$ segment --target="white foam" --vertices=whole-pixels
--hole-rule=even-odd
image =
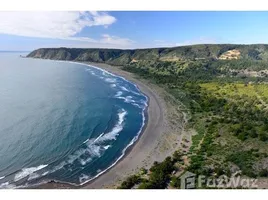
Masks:
[[[120,86],[121,89],[127,92],[129,92],[135,94],[139,96],[143,95],[141,94],[140,94],[132,90],[130,90],[123,86]]]
[[[125,91],[129,92],[129,91],[126,87],[122,86],[120,86],[121,89]]]
[[[5,188],[5,186],[9,185],[9,182],[5,182],[5,183],[0,184],[0,188]]]
[[[100,138],[99,142],[101,142],[111,140],[116,140],[116,138],[118,135],[118,133],[122,131],[123,127],[121,126],[117,126],[113,128],[112,131],[111,131],[107,133],[102,137]]]
[[[63,62],[72,63],[85,66],[89,66],[88,67],[96,69],[102,72],[102,74],[107,74],[108,76],[108,74],[114,77],[116,77],[125,81],[126,82],[130,83],[130,84],[134,85],[134,86],[139,93],[136,92],[132,90],[128,90],[126,87],[122,86],[121,87],[122,89],[126,91],[131,92],[134,94],[136,94],[140,96],[144,96],[146,99],[146,101],[148,101],[148,97],[142,92],[136,84],[128,80],[123,77],[116,75],[108,71],[95,66],[83,63],[76,62],[72,61],[58,61],[59,62]],[[102,79],[105,77],[99,77]],[[57,63],[57,60],[55,60],[56,61]]]
[[[86,148],[82,148],[77,150],[72,154],[68,156],[66,161],[61,162],[60,164],[55,167],[50,171],[44,172],[47,174],[52,173],[61,169],[65,166],[69,164],[73,164],[74,161],[78,160],[79,163],[84,166],[85,165],[89,163],[94,157],[100,157],[102,151],[101,146],[96,145],[95,142],[97,142],[98,138],[101,138],[104,133],[94,140],[95,139],[88,139],[83,143],[86,144]],[[81,157],[82,155],[86,155],[87,157],[87,159],[82,159]]]
[[[126,97],[118,96],[117,99],[121,99],[124,100],[125,103],[132,103],[132,104],[137,102],[131,98],[133,97],[128,96]]]
[[[105,134],[100,138],[99,138],[98,142],[101,142],[109,140],[115,140],[116,138],[123,128],[123,123],[124,119],[127,114],[127,110],[126,112],[123,108],[122,110],[119,114],[118,112],[118,121],[117,123],[111,131]]]
[[[141,109],[144,107],[139,105],[140,104],[135,103],[131,104]]]
[[[116,84],[111,84],[110,86],[113,88],[117,87],[116,86]]]
[[[72,164],[75,160],[79,159],[79,161],[83,166],[87,164],[92,161],[92,158],[96,157],[100,157],[103,150],[107,150],[110,146],[111,145],[101,146],[100,145],[101,143],[108,140],[115,140],[120,131],[123,129],[123,125],[124,119],[127,113],[123,108],[122,111],[118,113],[118,121],[117,123],[111,131],[105,134],[103,133],[98,136],[95,140],[91,139],[91,140],[88,139],[84,142],[87,146],[87,148],[78,150],[73,154],[69,156],[67,161],[60,164],[61,169],[65,164]],[[81,156],[86,154],[88,156],[86,159],[82,159]]]
[[[15,175],[14,180],[15,182],[22,179],[35,172],[44,168],[48,166],[49,165],[39,165],[41,166],[27,168],[23,168],[21,171],[16,174]]]
[[[115,96],[115,97],[119,97],[124,93],[122,91],[118,91]]]
[[[111,83],[115,83],[116,81],[116,79],[114,78],[105,78],[105,81]]]
[[[47,171],[42,174],[42,176],[44,176],[48,174],[50,172]]]
[[[144,127],[145,123],[145,110],[147,106],[147,104],[146,102],[146,107],[143,108],[142,117],[143,117],[143,121],[142,126],[139,131],[138,133],[131,141],[123,150],[121,156],[112,164],[104,170],[100,172],[95,176],[91,178],[86,180],[83,182],[81,182],[81,180],[79,185],[83,185],[97,178],[108,170],[112,168],[114,166],[123,158],[125,154],[127,149],[135,143],[138,139]],[[146,95],[145,97],[148,102],[148,99]]]
[[[148,98],[146,96],[146,101],[142,100],[140,101],[147,107],[148,106],[147,101],[148,103]]]
[[[81,159],[78,161],[82,164],[80,165],[84,165],[83,166],[92,161],[92,158],[90,157],[86,159]]]
[[[104,71],[102,71],[102,75],[107,76],[108,74]]]
[[[33,173],[29,175],[28,181],[31,180],[41,177],[39,176],[42,176],[36,173]]]
[[[117,123],[111,131],[105,134],[105,133],[100,134],[96,139],[88,139],[83,143],[87,145],[87,148],[77,150],[72,154],[68,156],[68,160],[61,163],[53,170],[49,173],[51,173],[60,169],[66,165],[67,164],[72,164],[75,160],[79,159],[79,161],[83,166],[87,164],[95,157],[100,157],[103,150],[107,150],[110,146],[108,145],[103,147],[99,145],[101,144],[101,143],[108,140],[114,140],[117,138],[116,137],[123,128],[123,122],[125,117],[127,113],[123,108],[118,114],[118,121]],[[81,156],[86,154],[88,156],[87,159],[82,159]]]
[[[118,114],[119,120],[118,121],[118,125],[122,125],[123,121],[124,121],[124,117],[127,115],[127,111],[123,109],[121,110],[123,111]]]
[[[98,136],[94,141],[94,143],[98,141],[104,134],[104,132]]]
[[[87,143],[89,140],[90,139],[88,139],[84,141],[83,144]]]
[[[85,69],[86,71],[93,75],[96,75],[95,72],[90,69]]]
[[[90,177],[88,175],[82,174],[79,176],[79,182],[82,182],[88,179]]]
[[[86,150],[86,151],[90,156],[95,157],[100,157],[101,155],[101,147],[97,145],[92,144],[90,145],[89,145],[87,149]]]
[[[5,176],[1,176],[3,177],[0,177],[0,180],[5,178]]]
[[[67,164],[72,164],[75,160],[80,159],[78,158],[85,154],[88,150],[88,145],[87,143],[87,148],[81,149],[76,150],[74,153],[68,156],[68,160],[67,161],[62,163],[63,166]]]
[[[125,103],[129,103],[139,108],[143,109],[143,106],[138,105],[138,102],[136,102],[133,98],[133,96],[125,96],[127,97],[122,96],[123,92],[122,91],[118,91],[114,97],[118,99],[122,99]],[[145,105],[146,106],[147,106],[147,102],[143,100],[142,99],[139,103],[141,103]],[[130,93],[130,91],[123,86],[120,86],[122,90],[127,91],[129,91]],[[136,92],[131,92],[133,93],[134,93]]]
[[[143,94],[136,84],[128,80],[123,77],[119,76],[107,71],[107,70],[102,69],[98,67],[84,63],[81,63],[73,61],[67,61],[53,60],[56,62],[62,62],[71,63],[79,65],[81,65],[96,69],[102,72],[103,73],[109,74],[110,75],[114,77],[117,77],[127,82],[132,84],[140,93],[141,94],[137,93],[135,93],[139,95],[142,94],[146,99],[147,100],[148,100],[147,96]],[[102,78],[104,78],[103,76]]]
[[[110,145],[108,145],[106,146],[102,147],[106,150],[112,146]]]
[[[10,182],[6,182],[1,184],[0,185],[0,189],[12,189],[16,187],[15,185],[11,184],[8,183]]]

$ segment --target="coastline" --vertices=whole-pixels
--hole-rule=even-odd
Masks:
[[[92,65],[105,70],[115,75],[119,76],[136,85],[141,92],[147,96],[148,100],[148,105],[145,111],[145,123],[143,128],[137,140],[127,150],[125,154],[113,167],[109,169],[100,176],[89,182],[81,186],[81,188],[99,189],[102,188],[116,188],[118,185],[118,183],[124,180],[130,175],[136,173],[143,167],[147,167],[153,164],[153,162],[156,160],[151,158],[148,164],[148,156],[154,149],[157,144],[157,140],[163,132],[165,118],[164,113],[165,107],[164,102],[156,92],[152,90],[149,86],[140,80],[137,79],[134,74],[124,71],[120,67],[112,66],[106,64],[94,63],[82,63]]]
[[[135,77],[135,74],[125,71],[116,66],[112,66],[105,64],[100,63],[78,62],[73,62],[79,64],[91,65],[98,68],[105,70],[117,76],[119,76],[136,85],[141,92],[147,96],[148,100],[148,105],[144,112],[145,114],[145,123],[139,135],[137,140],[132,145],[128,147],[123,157],[95,178],[80,186],[75,186],[71,184],[66,183],[62,183],[54,181],[34,186],[27,188],[44,189],[67,189],[90,188],[94,189],[111,188],[116,188],[121,181],[125,180],[128,176],[138,172],[141,167],[147,168],[151,166],[154,161],[160,161],[168,155],[158,157],[157,155],[154,155],[154,151],[159,143],[159,142],[163,133],[166,132],[166,126],[165,103],[163,99],[154,91],[147,84]]]

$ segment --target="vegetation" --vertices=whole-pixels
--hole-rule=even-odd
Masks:
[[[122,69],[134,73],[163,87],[187,108],[192,115],[186,127],[196,130],[197,134],[192,136],[192,146],[187,154],[190,164],[181,168],[179,160],[181,160],[182,154],[178,153],[151,167],[147,173],[144,168],[142,173],[130,177],[121,184],[120,188],[163,188],[172,187],[179,188],[180,183],[179,176],[173,174],[173,171],[187,170],[193,173],[216,177],[224,174],[229,176],[241,169],[242,174],[251,177],[268,177],[268,171],[262,161],[267,158],[268,144],[268,45],[195,45],[180,47],[131,50],[91,49],[39,49],[27,55],[31,57],[53,59],[62,59],[82,61],[101,62],[116,65],[122,65]]]
[[[266,157],[268,134],[268,86],[266,77],[251,77],[235,76],[227,70],[219,69],[223,61],[179,61],[175,65],[159,62],[156,64],[148,63],[148,65],[140,63],[125,65],[122,69],[138,74],[143,77],[151,80],[157,84],[161,85],[190,110],[192,118],[189,122],[188,127],[196,129],[197,134],[192,137],[192,145],[188,154],[191,161],[186,170],[197,174],[209,176],[219,176],[223,174],[229,176],[237,170],[241,170],[243,175],[251,177],[262,176],[267,177],[266,169],[255,169],[253,165],[259,163]],[[173,187],[177,187],[179,183],[178,177],[171,177],[171,182]],[[250,149],[258,149],[258,153],[252,153]]]
[[[141,178],[140,177],[136,175],[131,175],[133,176],[128,177],[125,181],[124,180],[119,188],[120,189],[130,189],[135,186],[135,185],[140,183],[141,182]]]
[[[130,189],[134,187],[135,185],[139,184],[138,188],[141,189],[165,189],[169,183],[171,179],[171,175],[173,171],[174,172],[178,170],[178,162],[182,161],[181,159],[182,155],[177,150],[173,155],[172,157],[167,157],[164,161],[159,163],[155,162],[153,166],[149,169],[149,173],[143,169],[142,169],[140,174],[131,176],[126,179],[126,181],[123,181],[120,187],[117,188],[121,189]],[[174,184],[176,184],[175,181]]]
[[[101,62],[116,65],[123,65],[128,64],[131,62],[136,63],[136,61],[158,62],[167,61],[195,61],[214,60],[218,59],[228,51],[235,50],[239,52],[241,60],[258,61],[268,61],[268,45],[246,45],[224,44],[212,44],[208,45],[203,43],[203,45],[181,46],[182,47],[164,48],[138,49],[134,50],[106,49],[99,49],[55,48],[46,48],[38,49],[30,53],[28,57],[62,60],[74,60],[78,61]],[[247,68],[253,65],[248,62],[242,62],[243,63],[238,63],[237,66],[243,66]],[[230,59],[234,58],[231,54]],[[223,60],[223,62],[228,61],[230,60]]]

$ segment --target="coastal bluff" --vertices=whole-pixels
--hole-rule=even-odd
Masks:
[[[144,61],[150,62],[165,61],[199,60],[233,60],[231,59],[263,60],[268,61],[268,45],[262,44],[247,45],[227,44],[204,44],[198,45],[183,46],[168,48],[160,48],[138,49],[103,49],[87,48],[89,49],[81,48],[41,48],[33,51],[27,55],[27,57],[57,60],[79,61],[84,62],[89,62],[104,63],[112,65],[123,65],[135,62]]]

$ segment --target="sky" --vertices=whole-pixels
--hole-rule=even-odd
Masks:
[[[11,51],[30,51],[38,48],[49,47],[98,48],[110,48],[131,49],[138,48],[169,47],[196,44],[232,43],[241,44],[268,43],[268,12],[231,12],[215,11],[217,12],[206,11],[167,11],[163,12],[149,11],[120,11],[116,12],[96,11],[70,12],[64,11],[58,12],[52,11],[48,12],[22,11],[10,12],[0,11],[0,50]]]

